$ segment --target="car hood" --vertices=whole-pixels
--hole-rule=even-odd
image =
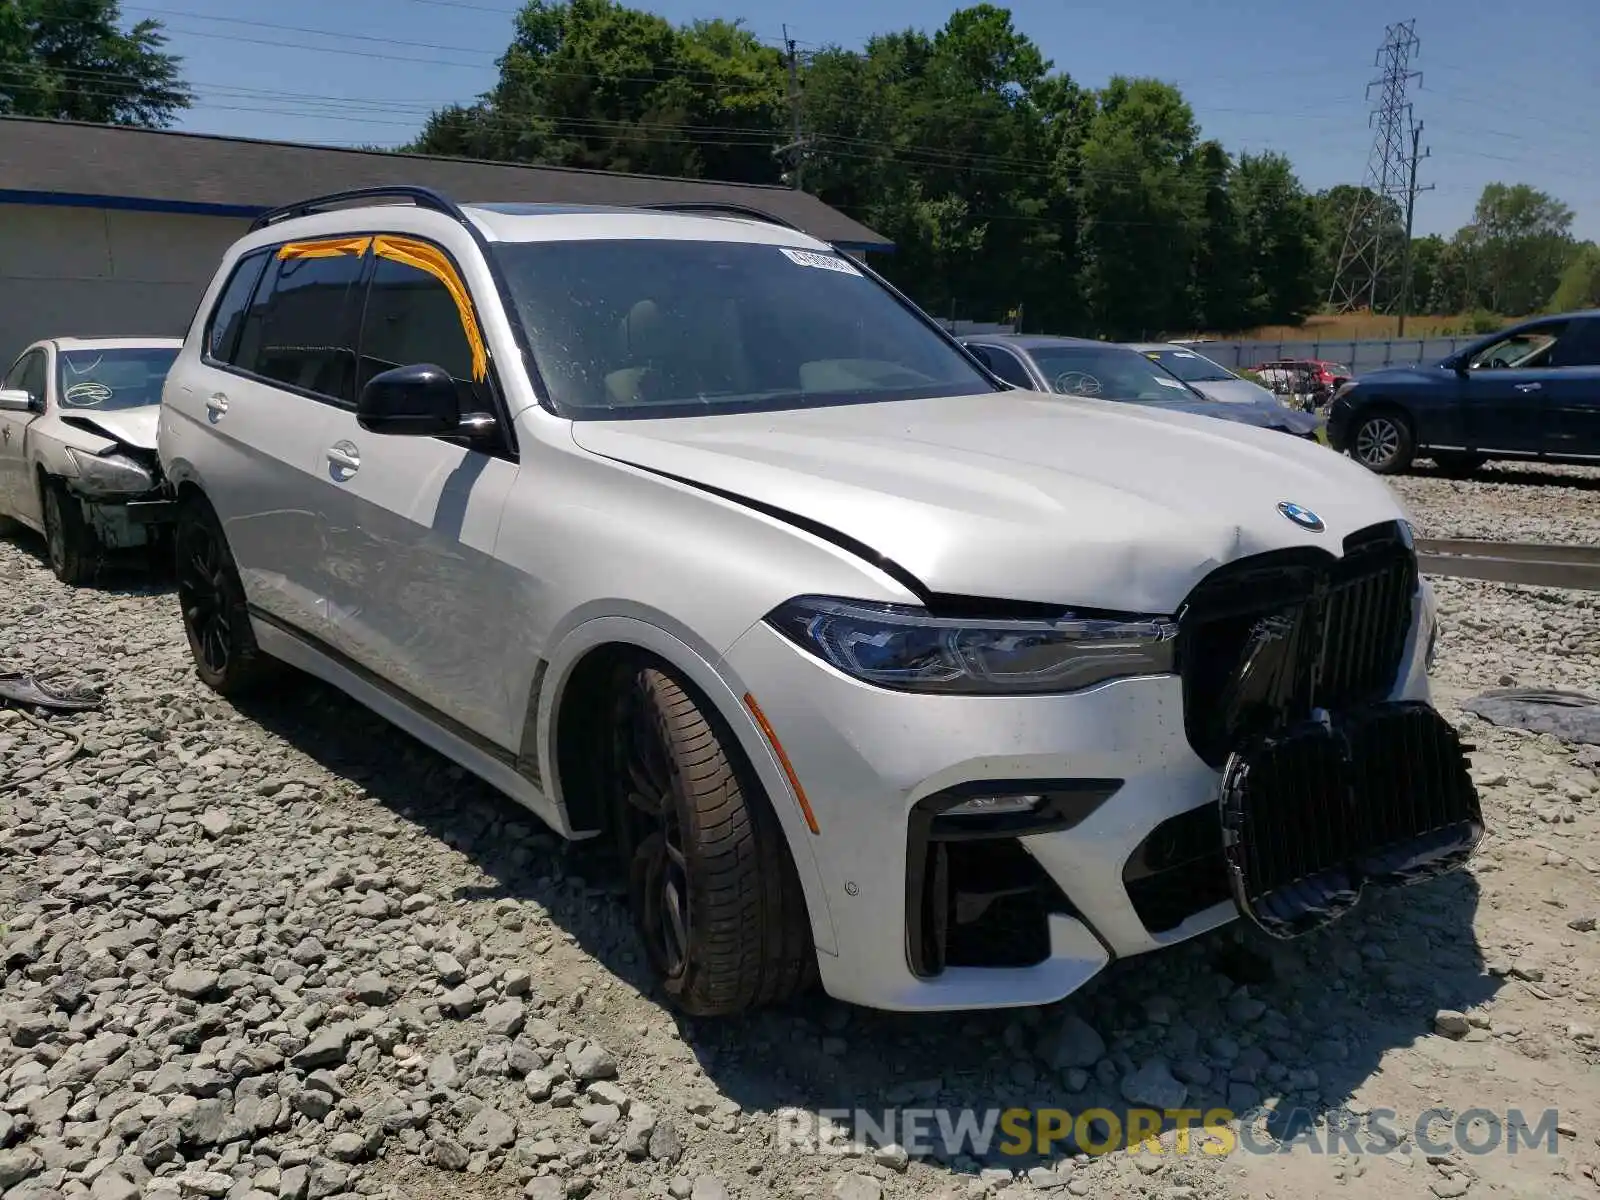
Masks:
[[[160,406],[154,404],[139,407],[105,412],[89,409],[67,409],[58,412],[58,422],[66,428],[90,434],[138,449],[152,449],[156,448]],[[92,445],[86,444],[84,449],[94,449]]]
[[[834,531],[891,560],[934,594],[1053,603],[1122,611],[1171,614],[1202,576],[1227,561],[1277,548],[1305,545],[1340,553],[1343,537],[1359,528],[1407,516],[1381,480],[1348,459],[1282,433],[1135,405],[1013,391],[997,394],[674,419],[574,422],[572,435],[580,447],[595,454],[671,476]],[[1327,524],[1324,533],[1309,532],[1280,513],[1281,501],[1310,508]]]
[[[1210,399],[1224,403],[1278,403],[1270,391],[1244,379],[1198,381],[1189,385]]]
[[[1440,363],[1389,367],[1362,373],[1354,382],[1358,385],[1364,387],[1370,384],[1404,384],[1437,386],[1453,377],[1453,372]]]

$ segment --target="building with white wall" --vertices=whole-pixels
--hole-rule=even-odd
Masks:
[[[0,118],[0,371],[27,343],[44,336],[183,335],[224,248],[244,232],[258,212],[322,194],[387,184],[430,186],[461,202],[539,202],[617,205],[676,202],[739,204],[779,217],[855,255],[893,250],[881,236],[806,193],[782,188],[449,159],[25,118]]]

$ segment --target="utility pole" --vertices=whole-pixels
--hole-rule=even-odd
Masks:
[[[1362,186],[1351,212],[1328,300],[1331,308],[1340,313],[1365,308],[1376,312],[1380,283],[1393,271],[1394,231],[1387,220],[1405,192],[1406,158],[1403,135],[1410,123],[1411,109],[1407,94],[1410,83],[1422,77],[1410,68],[1410,60],[1420,47],[1414,19],[1387,26],[1384,42],[1374,60],[1381,74],[1368,85],[1368,97],[1378,96],[1368,118],[1374,137]]]
[[[782,27],[787,60],[788,100],[792,121],[791,143],[779,151],[787,155],[790,163],[789,182],[794,189],[802,190],[802,174],[805,151],[798,65],[798,54],[795,40],[789,37],[786,24]]]
[[[1412,144],[1409,165],[1409,181],[1407,191],[1406,222],[1402,272],[1402,284],[1396,337],[1404,337],[1405,323],[1412,297],[1413,231],[1414,212],[1416,197],[1419,191],[1433,190],[1433,184],[1418,187],[1417,174],[1421,159],[1431,156],[1431,149],[1422,151],[1419,144],[1424,126],[1420,121],[1412,126]]]

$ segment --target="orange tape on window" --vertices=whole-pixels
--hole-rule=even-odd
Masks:
[[[347,255],[359,256],[365,253],[373,239],[369,237],[322,239],[286,243],[278,249],[277,256],[280,260],[295,258],[323,258]]]
[[[423,271],[437,278],[445,287],[453,299],[471,350],[473,381],[482,382],[487,378],[487,354],[485,342],[478,324],[468,291],[447,256],[436,247],[426,242],[398,236],[378,236],[373,241],[374,254]]]

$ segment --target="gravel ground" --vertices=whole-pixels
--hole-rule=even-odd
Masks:
[[[37,670],[106,689],[102,712],[41,720],[0,709],[0,1195],[4,1200],[395,1197],[817,1198],[1082,1196],[1192,1200],[1277,1196],[1562,1198],[1600,1195],[1600,932],[1600,780],[1588,758],[1549,738],[1493,728],[1453,707],[1464,695],[1509,681],[1600,687],[1600,596],[1443,580],[1438,702],[1470,739],[1491,833],[1471,871],[1365,904],[1333,928],[1294,943],[1265,945],[1234,930],[1117,966],[1066,1004],[1012,1012],[907,1017],[853,1010],[817,996],[735,1023],[676,1019],[650,990],[608,862],[592,849],[566,846],[470,777],[337,694],[296,680],[276,699],[235,708],[194,680],[170,592],[152,584],[69,591],[49,577],[31,540],[0,541],[0,668]],[[1434,1154],[1397,1133],[1391,1153],[1311,1153],[1316,1127],[1287,1153],[1058,1155],[1044,1160],[911,1159],[894,1145],[821,1155],[777,1148],[776,1128],[796,1110],[858,1107],[1121,1106],[1276,1107],[1271,1133],[1293,1133],[1293,1112],[1393,1110],[1402,1131],[1427,1109],[1560,1110],[1559,1153]],[[1596,540],[1596,473],[1567,485],[1398,481],[1427,533]]]
[[[1600,468],[1516,463],[1492,463],[1467,480],[1450,480],[1434,472],[1428,463],[1411,474],[1390,479],[1390,483],[1415,516],[1423,536],[1435,538],[1477,538],[1538,543],[1600,545]]]

